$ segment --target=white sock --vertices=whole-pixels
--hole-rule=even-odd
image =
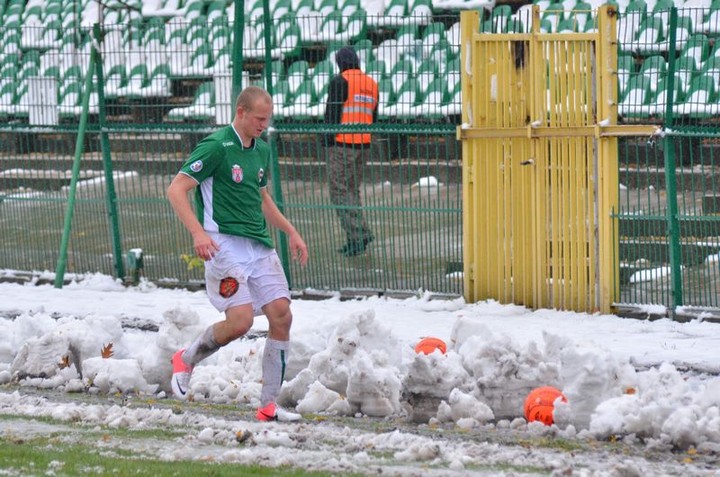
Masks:
[[[182,356],[182,357],[186,364],[192,367],[204,359],[216,352],[221,346],[214,340],[214,326],[211,325],[199,336],[193,342],[185,351]]]
[[[266,341],[262,361],[262,369],[263,383],[261,391],[261,404],[262,408],[271,402],[275,402],[279,395],[284,377],[289,350],[289,341],[281,341],[268,338]]]

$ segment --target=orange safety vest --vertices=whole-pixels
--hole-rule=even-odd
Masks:
[[[341,73],[347,82],[348,86],[348,95],[343,107],[341,117],[341,124],[372,124],[373,120],[373,113],[376,107],[378,100],[378,87],[376,82],[369,76],[365,74],[359,69],[350,69]],[[371,133],[337,133],[335,139],[337,143],[350,144],[370,144],[371,140]]]

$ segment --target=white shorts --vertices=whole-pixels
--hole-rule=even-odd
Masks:
[[[277,299],[284,298],[290,301],[289,287],[283,268],[276,251],[248,238],[215,233],[210,234],[220,248],[216,255],[205,263],[206,290],[211,304],[222,313],[233,306],[252,304],[256,315],[261,314],[263,306]]]

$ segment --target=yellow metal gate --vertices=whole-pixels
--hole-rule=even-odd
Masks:
[[[618,290],[618,273],[614,258],[618,235],[611,216],[618,203],[617,135],[634,135],[648,127],[617,126],[617,59],[614,9],[603,6],[597,13],[597,32],[541,34],[538,7],[534,7],[532,27],[528,33],[498,34],[479,33],[479,12],[467,11],[461,14],[461,34],[463,118],[457,134],[463,142],[464,256],[465,298],[469,301],[491,299],[538,308],[609,312]]]

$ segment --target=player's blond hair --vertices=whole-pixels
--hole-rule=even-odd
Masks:
[[[256,103],[259,99],[264,99],[267,103],[271,103],[272,99],[269,93],[263,88],[255,86],[248,86],[241,91],[236,100],[236,109],[241,106],[244,111],[251,111]]]

